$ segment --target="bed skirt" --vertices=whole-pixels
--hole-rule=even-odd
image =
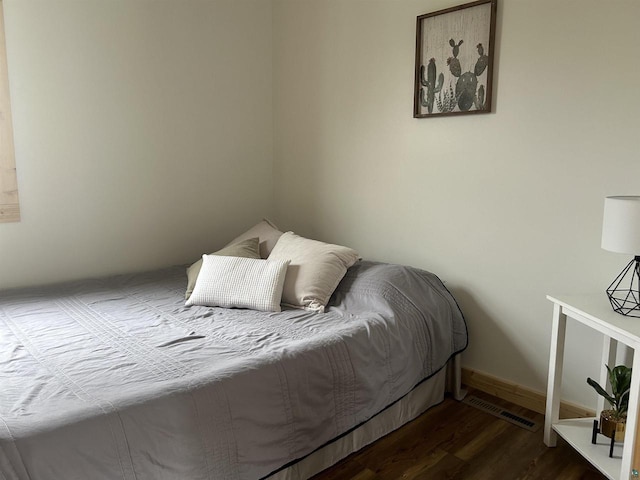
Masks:
[[[442,369],[434,375],[421,383],[405,396],[384,410],[346,434],[325,445],[297,462],[266,477],[265,480],[305,480],[336,464],[341,460],[390,433],[416,418],[430,408],[442,402],[444,398],[445,392],[450,392],[456,400],[461,400],[466,393],[461,389],[460,378],[460,355],[458,354]]]

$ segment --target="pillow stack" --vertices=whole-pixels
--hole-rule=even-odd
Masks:
[[[360,259],[358,253],[350,248],[309,239],[297,235],[292,232],[283,233],[267,220],[263,220],[220,250],[203,258],[188,268],[187,305],[219,306],[229,308],[248,308],[258,310],[279,312],[281,303],[286,306],[322,313],[332,294],[348,269]]]

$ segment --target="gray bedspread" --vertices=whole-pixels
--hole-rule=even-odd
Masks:
[[[278,313],[184,306],[185,274],[182,266],[161,271],[80,282],[54,287],[0,292],[0,480],[71,480],[132,479],[143,480],[258,479],[313,450],[364,421],[409,392],[416,384],[441,369],[452,355],[467,347],[466,325],[455,302],[434,274],[411,268],[362,261],[348,271],[324,315],[294,309]]]

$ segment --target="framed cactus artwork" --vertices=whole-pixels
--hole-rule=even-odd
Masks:
[[[491,112],[492,98],[493,62],[495,46],[495,22],[497,6],[497,0],[481,0],[422,15],[417,17],[414,101],[414,117],[418,118]]]

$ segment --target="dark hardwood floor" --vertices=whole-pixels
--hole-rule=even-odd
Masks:
[[[413,421],[389,435],[345,459],[333,467],[315,476],[312,480],[395,480],[399,479],[512,480],[602,480],[606,478],[601,474],[560,438],[556,448],[547,448],[543,442],[543,426],[536,432],[531,432],[466,404],[447,398],[444,402],[428,411]],[[476,396],[543,424],[543,416],[478,391],[472,391]]]

